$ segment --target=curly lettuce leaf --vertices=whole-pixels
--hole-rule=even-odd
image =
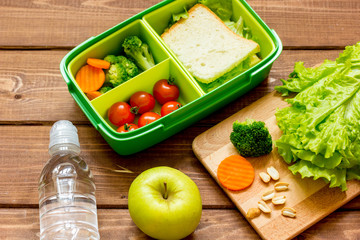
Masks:
[[[360,66],[359,62],[360,52],[360,43],[346,48],[336,61],[327,60],[320,66],[316,68],[305,68],[302,62],[295,64],[294,71],[287,81],[283,80],[283,85],[275,88],[285,96],[292,92],[298,93],[295,97],[286,100],[291,106],[276,111],[277,124],[284,134],[274,143],[279,153],[287,164],[295,163],[290,167],[294,174],[298,172],[304,177],[323,178],[329,182],[331,187],[335,186],[346,190],[346,179],[358,179],[360,162]]]
[[[224,22],[233,32],[247,39],[251,39],[255,41],[256,41],[253,36],[250,28],[246,26],[246,25],[242,16],[240,16],[238,20],[236,22],[234,21],[229,20]]]
[[[301,160],[308,161],[317,166],[323,168],[332,169],[339,166],[343,161],[344,157],[340,152],[335,152],[329,157],[325,157],[322,153],[317,154],[309,150],[305,150],[301,144],[301,142],[297,141],[289,135],[284,135],[276,141],[275,145],[278,149],[279,154],[283,157],[284,161],[289,164],[296,161]]]
[[[329,187],[331,188],[336,187],[340,187],[342,191],[343,191],[347,190],[346,181],[346,169],[341,169],[337,168],[333,169],[327,169],[318,167],[307,161],[301,160],[289,167],[290,171],[295,175],[298,173],[300,174],[302,178],[307,177],[313,177],[314,180],[321,178],[330,183]]]
[[[318,67],[314,68],[306,68],[303,62],[299,62],[295,63],[294,71],[289,75],[289,79],[285,80],[281,78],[281,82],[284,84],[281,86],[276,86],[275,89],[276,90],[283,94],[283,96],[288,96],[291,91],[297,93],[302,91],[311,86],[316,82],[328,76],[333,73],[336,69],[336,63],[333,61],[325,60],[325,62]]]
[[[167,32],[170,28],[173,25],[177,22],[181,20],[182,19],[187,19],[189,15],[188,14],[187,10],[184,6],[184,10],[178,13],[173,13],[167,27],[164,30],[164,32]]]
[[[356,166],[356,167],[351,168],[347,170],[347,179],[350,180],[354,180],[352,179],[359,180],[360,180],[360,166]]]
[[[231,0],[198,0],[198,3],[200,3],[206,6],[210,9],[224,22],[230,21],[230,17],[231,18],[233,13],[232,2]]]
[[[227,73],[226,73],[222,76],[218,78],[214,81],[210,83],[206,84],[199,81],[198,80],[198,84],[203,88],[205,92],[209,92],[213,90],[232,79],[241,73],[245,71],[251,67],[251,61],[252,57],[249,57],[246,59],[237,66]]]
[[[345,47],[345,49],[339,56],[336,60],[337,63],[344,63],[349,61],[350,62],[353,64],[359,63],[360,61],[360,42],[359,42],[354,45]]]

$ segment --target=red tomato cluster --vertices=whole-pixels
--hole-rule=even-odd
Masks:
[[[117,132],[126,132],[134,130],[153,122],[181,107],[182,105],[176,101],[179,96],[179,88],[173,84],[173,80],[162,79],[155,83],[153,90],[153,95],[144,91],[139,91],[133,94],[130,98],[129,103],[125,102],[117,102],[111,106],[108,112],[108,118],[111,123],[118,127]],[[151,111],[155,108],[156,100],[161,106],[161,115]],[[140,115],[136,126],[134,122],[135,118],[138,113]]]

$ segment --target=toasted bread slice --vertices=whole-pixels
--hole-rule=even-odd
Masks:
[[[199,81],[205,83],[209,83],[213,81],[231,70],[248,57],[260,51],[259,45],[255,42],[244,38],[234,33],[222,22],[220,18],[207,7],[201,4],[197,4],[188,11],[189,15],[187,19],[182,19],[176,23],[167,31],[161,35],[164,41],[193,76]]]

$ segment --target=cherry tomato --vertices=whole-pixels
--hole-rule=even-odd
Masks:
[[[131,107],[130,105],[125,102],[117,102],[113,104],[108,111],[108,118],[111,123],[117,126],[120,126],[125,124],[126,123],[131,123],[133,122],[135,118],[135,114],[132,112]]]
[[[144,91],[138,91],[132,95],[130,99],[130,103],[131,107],[136,107],[139,114],[143,114],[143,113],[151,111],[155,106],[155,99],[151,94]]]
[[[120,126],[117,130],[117,132],[121,132],[120,133],[132,131],[139,128],[138,127],[136,124],[132,123],[125,123],[124,125]]]
[[[143,114],[139,117],[138,122],[138,126],[139,128],[155,121],[161,118],[162,117],[158,114],[154,112],[147,112]]]
[[[164,79],[162,79],[156,82],[153,88],[153,94],[158,103],[162,105],[169,101],[174,101],[178,99],[179,95],[179,90],[178,86],[175,85],[172,78],[168,79],[170,80]]]
[[[170,101],[166,103],[161,107],[161,116],[164,116],[168,114],[181,107],[183,106],[178,102],[174,101]]]

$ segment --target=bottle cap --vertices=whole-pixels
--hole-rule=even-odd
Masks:
[[[55,122],[52,127],[50,131],[50,139],[49,148],[57,144],[70,143],[74,144],[80,147],[79,140],[77,132],[77,129],[70,121],[66,120],[60,120],[56,122]]]

